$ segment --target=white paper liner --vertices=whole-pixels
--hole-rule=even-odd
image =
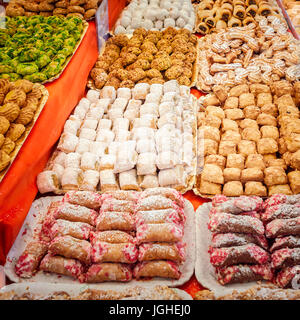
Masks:
[[[210,256],[208,251],[212,236],[210,231],[208,228],[209,216],[209,212],[212,206],[212,203],[205,203],[198,208],[196,212],[196,253],[195,274],[197,281],[203,286],[213,292],[216,298],[229,294],[231,294],[235,290],[241,292],[246,290],[258,284],[254,281],[246,283],[229,284],[225,286],[221,285],[217,280],[214,267],[210,264]]]
[[[77,296],[84,291],[92,287],[86,284],[62,284],[46,283],[48,284],[43,283],[35,282],[37,283],[31,282],[33,283],[16,283],[8,285],[0,289],[0,293],[4,293],[13,291],[17,296],[21,296],[25,294],[31,294],[35,295],[35,300],[45,300],[54,293],[63,291],[70,295],[71,299]],[[176,288],[172,288],[178,294],[181,299],[186,300],[193,300],[191,296],[186,292]],[[135,300],[141,298],[142,300],[144,293],[146,296],[150,288],[145,288],[145,290],[142,295],[134,298]],[[113,288],[113,290],[118,291],[123,291],[125,287],[118,286],[120,287]],[[126,298],[126,300],[131,300],[130,298]]]
[[[41,229],[42,224],[41,224],[49,206],[52,202],[61,200],[63,196],[55,196],[53,197],[44,197],[34,201],[21,229],[16,239],[7,256],[6,262],[4,269],[6,275],[12,282],[38,282],[61,283],[74,283],[78,284],[78,280],[65,276],[52,273],[46,273],[42,271],[37,272],[34,276],[28,279],[23,279],[17,276],[15,272],[15,264],[29,242],[36,238]],[[109,289],[114,290],[119,287],[124,288],[131,288],[137,286],[145,288],[159,285],[163,285],[173,287],[182,285],[190,279],[194,272],[196,248],[195,247],[195,214],[193,206],[189,201],[185,199],[185,206],[184,211],[187,219],[185,224],[183,242],[186,242],[187,246],[186,255],[186,260],[179,268],[182,274],[179,280],[154,277],[150,280],[133,280],[127,283],[121,282],[106,282],[93,284],[89,287],[94,287],[98,289],[108,290]]]

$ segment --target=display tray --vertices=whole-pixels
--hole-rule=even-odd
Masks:
[[[192,73],[191,84],[189,87],[191,88],[196,86],[197,80],[198,75],[200,66],[199,65],[197,62],[198,62],[199,50],[199,38],[197,39],[196,52],[197,52],[195,61],[193,65]],[[89,76],[87,83],[87,87],[94,90],[101,91],[101,89],[96,88],[93,83],[93,81]],[[99,54],[99,57],[101,57],[105,51],[106,43],[102,47]],[[130,34],[124,34],[129,38],[131,38],[133,36]],[[113,36],[113,33],[110,33],[111,36]]]
[[[35,300],[44,300],[53,299],[52,295],[58,295],[57,299],[61,300],[64,294],[69,294],[70,299],[74,299],[80,295],[84,295],[85,291],[91,289],[90,285],[82,284],[75,284],[33,283],[14,283],[6,286],[0,289],[0,301],[2,293],[5,300],[11,300],[16,298],[14,297],[22,298],[22,296],[29,297],[33,296]],[[138,291],[132,293],[120,286],[120,287],[112,289],[116,292],[127,296],[119,300],[144,300],[152,294],[160,294],[161,286],[158,288],[140,288],[139,286],[133,287],[133,291]],[[170,289],[183,300],[193,300],[189,294],[182,290],[175,288]],[[111,289],[103,292],[101,289],[101,295],[105,296],[105,300],[115,300]],[[167,301],[167,291],[165,296],[159,296],[159,300],[165,298]],[[83,300],[83,297],[78,298]]]
[[[89,23],[85,21],[83,21],[83,30],[81,36],[81,37],[77,43],[77,45],[76,45],[72,55],[69,56],[64,63],[61,71],[55,76],[50,78],[43,82],[41,83],[43,84],[51,82],[59,78],[64,71],[67,66],[74,55],[79,47],[88,29],[89,25]]]
[[[14,149],[10,154],[11,160],[9,166],[5,169],[0,172],[0,182],[1,182],[12,165],[20,150],[25,142],[38,118],[44,107],[48,99],[49,95],[48,91],[43,85],[39,84],[36,83],[35,85],[34,83],[34,87],[40,87],[40,88],[42,92],[42,96],[40,100],[39,105],[32,120],[30,124],[26,126],[25,132],[22,135],[15,143],[16,145]]]
[[[258,282],[241,283],[237,284],[231,284],[224,286],[220,284],[217,280],[214,268],[210,262],[210,256],[208,252],[209,246],[211,242],[212,235],[207,226],[209,221],[209,212],[212,206],[212,203],[205,203],[197,209],[196,214],[196,253],[195,274],[197,281],[204,287],[212,291],[216,298],[229,294],[233,294],[233,291],[241,292],[251,288],[258,284]],[[259,283],[265,284],[270,282],[263,281]]]
[[[71,283],[78,283],[78,281],[66,276],[54,274],[46,273],[42,271],[37,272],[34,276],[28,279],[23,279],[17,276],[15,272],[15,265],[19,257],[26,247],[27,243],[37,238],[42,226],[42,222],[47,212],[49,205],[53,202],[62,200],[62,196],[57,196],[53,197],[47,197],[41,198],[33,202],[32,206],[14,243],[8,254],[4,270],[7,277],[14,282],[26,282]],[[145,288],[161,285],[173,287],[182,285],[188,281],[194,273],[195,259],[195,215],[193,205],[187,200],[185,200],[185,209],[186,221],[184,231],[184,236],[182,241],[187,244],[186,256],[186,260],[179,268],[182,274],[179,280],[160,278],[153,278],[149,280],[133,280],[127,283],[113,282],[108,282],[93,284],[87,284],[91,287],[105,290],[118,288],[120,287],[124,289],[139,286]]]

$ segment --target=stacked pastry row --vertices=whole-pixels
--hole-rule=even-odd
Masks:
[[[122,13],[120,18],[117,22],[115,28],[115,34],[125,33],[128,34],[132,34],[135,29],[139,28],[143,28],[147,30],[154,30],[161,31],[169,27],[185,28],[191,32],[193,32],[195,24],[195,15],[193,7],[190,0],[133,0]]]
[[[213,198],[208,227],[212,233],[212,238],[209,250],[211,264],[215,267],[216,275],[217,279],[222,285],[255,281],[260,280],[273,280],[273,275],[270,262],[270,255],[267,251],[268,247],[268,243],[265,237],[265,229],[260,215],[263,208],[263,200],[257,197],[247,197],[243,196],[238,198],[229,199],[223,196],[217,196]]]
[[[222,193],[227,196],[252,195],[263,196],[272,195],[277,193],[290,194],[299,192],[300,171],[290,171],[297,168],[298,154],[295,150],[298,146],[298,135],[294,120],[288,121],[294,114],[298,116],[299,112],[296,106],[300,103],[295,96],[295,102],[290,95],[285,94],[286,87],[294,92],[293,88],[288,82],[279,81],[274,83],[272,87],[263,84],[239,85],[228,90],[222,86],[215,86],[213,94],[208,95],[202,99],[204,109],[198,113],[198,133],[197,137],[198,169],[200,173],[197,177],[195,188],[197,192],[203,195],[213,195]],[[295,153],[286,150],[289,146]],[[278,97],[282,92],[283,96]],[[294,167],[289,167],[292,163]]]
[[[31,16],[35,15],[48,16],[56,15],[61,16],[76,16],[82,19],[88,20],[94,17],[99,4],[101,3],[101,0],[43,0],[39,1],[35,0],[11,0],[6,9],[6,15],[11,17],[22,16]]]
[[[1,79],[0,82],[0,172],[8,167],[11,162],[12,154],[16,147],[20,143],[19,139],[23,136],[27,128],[32,122],[36,112],[39,106],[40,100],[43,95],[40,85],[35,85],[31,82],[27,80],[18,80],[15,82],[10,82],[6,79]]]
[[[163,188],[153,188],[141,193],[118,191],[100,195],[92,192],[74,191],[65,194],[62,201],[53,202],[48,209],[40,232],[33,241],[28,244],[15,265],[15,271],[18,276],[24,278],[31,278],[37,271],[42,271],[69,276],[83,282],[95,283],[109,281],[129,281],[133,278],[157,277],[179,279],[181,275],[179,268],[180,264],[185,260],[185,243],[182,242],[184,231],[185,216],[184,211],[184,201],[181,195],[173,189]]]
[[[271,239],[270,248],[272,263],[272,268],[274,268],[275,276],[275,283],[282,288],[291,287],[297,290],[298,282],[296,277],[300,272],[300,200],[299,196],[287,196],[280,194],[271,197],[265,201],[264,206],[265,211],[263,212],[261,217],[266,226],[266,234],[267,238]]]
[[[99,57],[94,67],[91,71],[88,87],[100,89],[104,86],[124,87],[133,88],[136,83],[162,84],[166,81],[175,79],[182,85],[193,86],[197,76],[195,71],[197,54],[198,38],[186,29],[178,29],[168,27],[164,31],[148,30],[141,28],[134,30],[132,37],[122,34],[115,35],[107,40],[103,52]]]
[[[45,169],[37,178],[37,183],[40,193],[72,190],[87,190],[104,192],[114,190],[137,190],[160,186],[164,187],[168,186],[183,190],[192,186],[196,167],[196,119],[194,107],[194,98],[190,93],[188,87],[178,85],[177,81],[170,81],[163,84],[137,84],[133,89],[125,88],[104,87],[101,91],[89,90],[86,98],[81,99],[73,113],[66,122],[56,151],[49,161]]]
[[[265,201],[257,197],[241,197],[229,199],[224,196],[217,196],[213,198],[208,227],[212,233],[212,238],[209,250],[211,264],[215,267],[216,277],[222,285],[263,280],[272,281],[280,287],[285,288],[293,287],[293,280],[299,272],[300,254],[300,224],[299,195],[291,196],[278,194],[272,196]]]
[[[198,56],[199,72],[197,82],[197,88],[208,92],[212,90],[213,85],[222,84],[230,87],[244,83],[259,83],[270,84],[281,79],[285,79],[291,82],[299,80],[300,76],[299,65],[300,61],[299,52],[299,43],[288,31],[287,26],[274,16],[260,18],[257,27],[253,22],[246,27],[229,28],[201,38],[199,44],[200,50]]]
[[[197,14],[196,32],[205,35],[220,29],[224,29],[228,27],[238,27],[245,26],[251,23],[256,23],[255,16],[276,16],[281,18],[278,6],[270,1],[260,0],[204,0],[194,7]]]

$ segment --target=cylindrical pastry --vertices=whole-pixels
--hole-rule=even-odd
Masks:
[[[246,11],[244,7],[240,5],[235,5],[234,8],[233,13],[233,17],[237,18],[238,19],[243,20],[246,14]]]
[[[66,202],[77,205],[79,205],[90,208],[91,209],[99,209],[101,205],[101,195],[98,194],[94,192],[86,191],[68,191],[64,196],[63,201]]]
[[[178,207],[177,204],[172,201],[172,200],[160,195],[155,195],[140,199],[139,198],[136,208],[137,211],[143,211],[156,210],[173,208],[173,209],[177,210]]]
[[[144,224],[137,227],[136,231],[136,235],[137,243],[139,244],[147,242],[178,242],[182,240],[183,234],[183,228],[179,225],[171,223],[165,223],[161,224]]]
[[[131,280],[132,278],[132,274],[130,266],[126,265],[127,264],[115,263],[101,263],[99,264],[94,264],[90,266],[85,276],[85,282],[92,283],[97,283],[111,281],[118,281],[127,282]]]
[[[278,250],[277,249],[274,253],[273,251],[271,258],[272,258],[272,267],[276,269],[278,269],[295,266],[296,265],[300,265],[300,248],[286,248]]]
[[[64,236],[69,235],[75,238],[83,240],[87,240],[93,227],[89,224],[80,222],[73,222],[66,220],[60,219],[56,219],[50,230],[51,236],[51,240],[58,236]]]
[[[216,272],[218,281],[223,285],[235,283],[242,283],[263,280],[271,281],[273,278],[273,273],[270,264],[266,264],[264,265],[239,265],[231,266],[223,268],[216,268]]]
[[[207,34],[209,33],[209,29],[208,25],[205,24],[207,23],[201,22],[202,23],[198,24],[197,28],[197,32],[198,32],[203,35]]]
[[[95,241],[101,241],[109,243],[135,243],[135,239],[133,236],[126,232],[115,230],[107,230],[109,231],[95,232],[91,232],[90,237],[90,241],[92,245],[93,245]]]
[[[272,221],[266,225],[266,236],[270,238],[282,237],[283,236],[292,235],[299,236],[300,234],[300,217],[296,217],[298,218],[286,219],[276,219]]]
[[[98,215],[96,211],[93,210],[79,205],[75,205],[68,203],[63,203],[55,210],[54,214],[54,218],[58,219],[62,219],[74,222],[80,222],[87,223],[93,226],[95,225],[95,222]]]
[[[96,221],[96,229],[100,231],[111,230],[131,231],[135,230],[135,220],[134,216],[130,213],[128,212],[108,211],[104,211],[99,214],[99,215]]]
[[[258,197],[249,197],[243,196],[236,198],[230,199],[223,196],[215,196],[212,203],[214,208],[215,206],[217,210],[217,212],[227,212],[233,214],[238,214],[242,212],[253,211],[260,211],[262,207],[263,203],[262,199]]]
[[[15,266],[15,271],[18,276],[24,278],[29,278],[36,272],[40,262],[46,253],[49,245],[43,242],[37,241],[36,242],[32,242],[28,243],[25,249],[19,258]]]
[[[84,240],[80,240],[72,237],[70,236],[59,236],[61,237],[57,237],[53,240],[52,241],[49,246],[49,251],[50,253],[60,255],[64,257],[69,258],[77,259],[82,262],[86,264],[89,264],[91,260],[91,245],[88,241]]]
[[[166,278],[179,279],[181,275],[181,272],[180,272],[177,264],[172,261],[168,261],[158,260],[157,261],[153,261],[138,263],[135,267],[133,273],[135,278],[138,279],[146,277],[159,277]]]
[[[224,248],[213,248],[210,253],[210,261],[213,266],[218,267],[223,267],[231,265],[244,263],[247,264],[264,264],[268,262],[270,258],[268,253],[263,249],[254,244],[246,244],[246,245]]]
[[[277,238],[276,238],[274,243],[273,244],[270,249],[270,252],[275,252],[273,251],[285,248],[300,248],[300,237],[292,236],[285,236],[287,237]]]
[[[233,16],[232,16],[228,22],[228,27],[238,27],[242,26],[242,21],[237,18]]]
[[[40,266],[40,270],[68,276],[78,279],[82,282],[84,280],[83,277],[83,272],[84,272],[82,264],[78,261],[74,259],[67,259],[61,256],[54,256],[50,254],[47,254],[41,262]]]
[[[300,267],[298,264],[297,266],[289,267],[285,268],[278,273],[275,280],[277,285],[283,288],[288,288],[292,287],[292,282],[295,277],[300,274]]]
[[[160,187],[162,188],[150,188],[146,190],[141,193],[139,199],[143,199],[149,197],[149,196],[160,195],[170,199],[176,202],[178,206],[184,208],[184,199],[182,195],[176,190],[171,188],[166,188]]]
[[[295,218],[300,216],[300,206],[298,205],[283,204],[279,204],[268,208],[261,214],[261,220],[265,222],[269,222],[275,219],[286,219]]]
[[[140,261],[165,260],[169,260],[177,262],[181,262],[185,260],[186,250],[186,245],[183,243],[179,242],[179,243],[172,244],[168,243],[144,243],[139,246],[139,250],[138,259]]]
[[[109,243],[101,241],[93,241],[92,252],[92,263],[110,262],[131,263],[136,263],[138,256],[138,251],[136,246],[132,243]]]
[[[129,212],[132,213],[134,212],[135,204],[133,201],[124,200],[120,200],[113,198],[109,198],[104,200],[101,207],[100,212],[109,211]]]
[[[179,224],[181,221],[181,217],[176,210],[172,209],[162,209],[164,210],[143,211],[138,211],[136,214],[136,224],[139,225],[147,223],[145,224],[157,224],[166,223],[164,222]]]

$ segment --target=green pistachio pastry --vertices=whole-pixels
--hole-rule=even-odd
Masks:
[[[24,16],[12,17],[6,17],[6,29],[0,29],[0,77],[14,81],[21,78],[24,78],[33,82],[44,82],[58,75],[62,70],[70,57],[73,53],[77,44],[80,40],[83,30],[83,20],[75,16],[70,17],[52,16],[46,17],[38,15],[28,17]]]

